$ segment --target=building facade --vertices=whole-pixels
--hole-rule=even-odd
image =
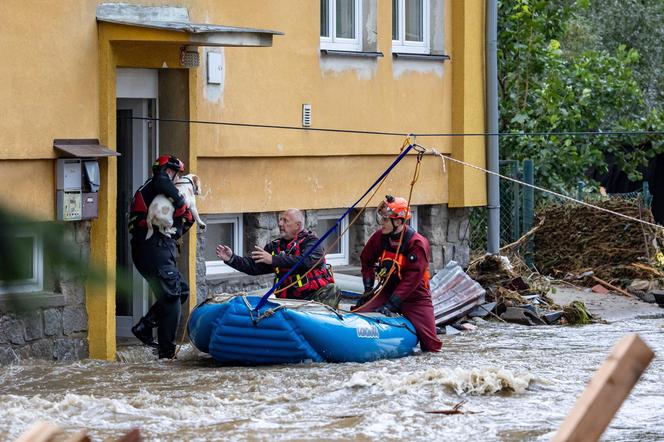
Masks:
[[[33,232],[11,231],[20,241],[29,269],[9,277],[0,286],[0,363],[30,357],[69,359],[88,357],[114,360],[118,338],[130,336],[129,328],[151,304],[147,286],[133,268],[128,251],[128,204],[135,190],[148,176],[152,159],[160,153],[176,153],[201,180],[203,191],[196,203],[208,226],[205,232],[194,227],[181,248],[180,266],[193,288],[189,308],[212,293],[242,291],[271,284],[270,277],[252,278],[235,273],[214,256],[215,245],[225,242],[240,254],[277,236],[277,213],[292,206],[305,210],[308,227],[324,234],[398,156],[407,133],[427,134],[416,139],[420,144],[468,163],[485,165],[485,143],[482,137],[453,137],[445,134],[478,133],[485,129],[484,34],[484,2],[480,0],[280,0],[202,0],[129,2],[6,0],[0,8],[0,53],[7,62],[0,65],[0,101],[5,111],[0,123],[0,207],[29,218],[39,229]],[[485,175],[427,154],[412,192],[415,225],[431,242],[435,271],[451,260],[468,262],[468,207],[486,205]],[[335,268],[352,270],[364,242],[375,228],[372,210],[384,194],[409,196],[417,155],[408,155],[392,172],[366,210],[337,241],[338,233],[327,243],[328,260]],[[57,254],[42,237],[51,225],[64,228],[70,249],[105,279],[84,278],[59,265]],[[72,174],[80,178],[80,186],[67,187]],[[344,230],[355,217],[357,209],[340,224]]]

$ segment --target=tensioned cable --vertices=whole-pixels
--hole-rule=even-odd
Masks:
[[[410,141],[410,137],[409,136],[402,146],[402,151],[397,157],[380,176],[352,206],[348,208],[345,212],[329,230],[323,235],[317,241],[307,252],[303,253],[295,264],[290,268],[288,272],[284,275],[269,289],[267,293],[262,296],[254,310],[258,311],[266,303],[269,296],[299,267],[303,260],[307,258],[318,246],[322,244],[329,235],[334,231],[336,231],[341,220],[347,216],[353,208],[369,194],[373,188],[377,186],[408,153],[414,146]],[[408,146],[405,148],[407,140]]]
[[[658,229],[664,230],[664,226],[653,223],[608,209],[585,202],[563,194],[528,183],[506,176],[496,172],[490,171],[481,167],[459,160],[443,154],[434,149],[415,144],[415,145],[432,153],[438,156],[442,159],[443,163],[447,160],[452,161],[467,167],[481,171],[485,173],[497,176],[506,180],[514,182],[543,192],[548,193],[567,200],[577,203],[581,205],[599,210],[611,214]]]
[[[382,131],[370,131],[347,129],[304,127],[293,126],[244,123],[217,121],[165,118],[143,117],[118,117],[121,119],[129,119],[155,121],[229,126],[259,128],[325,132],[393,136],[405,137],[410,135],[418,137],[479,137],[490,136],[507,137],[530,136],[624,136],[647,135],[664,135],[664,130],[642,131],[581,131],[559,132],[508,132],[486,133],[479,132],[471,133],[414,133],[410,132],[406,133]]]

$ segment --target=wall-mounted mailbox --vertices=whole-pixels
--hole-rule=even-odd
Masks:
[[[98,140],[54,140],[54,148],[67,155],[69,158],[61,158],[56,161],[56,219],[64,221],[74,221],[98,218],[98,200],[101,183],[101,176],[98,157],[119,156],[119,153],[100,145]]]

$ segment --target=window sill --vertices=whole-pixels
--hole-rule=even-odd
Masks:
[[[0,294],[0,312],[6,313],[11,312],[33,310],[40,308],[47,308],[62,307],[66,305],[65,297],[62,293],[44,292],[31,292],[33,293],[10,294]]]
[[[367,52],[359,51],[341,50],[321,49],[321,53],[324,55],[333,56],[352,57],[365,58],[377,58],[385,56],[382,52]]]
[[[395,59],[414,60],[437,61],[446,61],[452,58],[448,55],[421,54],[409,53],[404,53],[396,52],[392,54]]]

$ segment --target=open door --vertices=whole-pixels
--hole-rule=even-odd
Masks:
[[[117,239],[116,243],[117,267],[116,302],[116,332],[118,337],[132,337],[130,329],[147,311],[151,302],[148,285],[135,268],[131,259],[130,236],[128,231],[129,209],[133,194],[149,177],[152,161],[157,155],[157,122],[139,119],[157,117],[157,74],[156,70],[138,69],[118,69],[117,106],[117,149],[121,154],[118,160],[117,175],[117,208],[116,225]]]

